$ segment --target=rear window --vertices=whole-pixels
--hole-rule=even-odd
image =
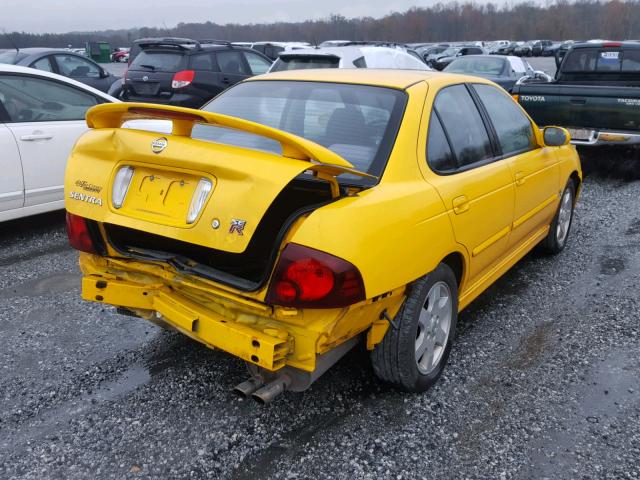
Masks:
[[[5,64],[15,64],[18,60],[17,61],[18,52],[16,51],[8,51],[6,52],[0,53],[0,63]]]
[[[293,56],[285,56],[277,59],[271,70],[273,72],[291,70],[310,69],[333,68],[337,68],[339,64],[339,57],[315,57]]]
[[[154,71],[174,72],[182,69],[185,62],[185,55],[181,52],[159,51],[143,50],[136,57],[131,64],[131,68]]]
[[[580,48],[571,50],[567,55],[562,67],[562,71],[567,73],[574,72],[636,72],[640,70],[640,49],[632,48],[625,49],[599,48]]]
[[[326,147],[352,163],[356,169],[377,176],[382,174],[395,139],[406,101],[406,94],[401,91],[387,88],[358,85],[312,82],[272,81],[255,81],[241,84],[228,90],[204,106],[202,110],[234,116],[259,123],[303,137]],[[193,131],[193,138],[281,154],[280,144],[272,140],[251,134],[207,125],[197,125]],[[354,176],[342,175],[339,180],[349,183],[372,183]]]

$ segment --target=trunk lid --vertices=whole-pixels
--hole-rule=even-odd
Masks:
[[[269,208],[287,185],[304,172],[309,171],[315,178],[329,183],[332,198],[340,195],[336,176],[342,173],[370,176],[354,170],[348,162],[329,150],[305,139],[261,125],[227,116],[183,108],[129,103],[100,105],[88,111],[87,122],[92,129],[78,141],[69,159],[65,181],[66,207],[69,212],[103,223],[131,229],[229,253],[241,253],[246,250]],[[281,143],[283,154],[279,155],[192,139],[190,133],[194,123],[207,123],[265,136]],[[154,132],[120,128],[125,121],[149,118],[170,120],[173,125],[172,134],[164,135]],[[119,172],[126,167],[134,169],[120,208],[114,203]],[[187,218],[192,203],[198,195],[198,186],[201,181],[209,182],[210,190],[205,193],[201,208],[191,223]]]

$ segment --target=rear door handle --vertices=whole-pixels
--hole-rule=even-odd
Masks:
[[[526,180],[524,173],[520,171],[519,171],[515,173],[515,184],[518,186],[520,186],[524,184]]]
[[[463,195],[462,195],[453,199],[452,204],[453,206],[453,210],[455,214],[460,214],[465,212],[469,210],[469,203],[467,197]]]
[[[45,140],[49,140],[53,138],[53,135],[45,133],[35,133],[31,134],[23,135],[20,138],[21,141],[30,141]]]
[[[222,83],[224,84],[228,84],[232,82],[231,81],[228,77],[223,77],[222,79]]]

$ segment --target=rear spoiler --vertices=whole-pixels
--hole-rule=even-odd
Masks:
[[[106,103],[95,106],[88,110],[86,117],[86,121],[89,128],[97,129],[104,128],[121,128],[124,123],[131,120],[152,119],[172,121],[172,135],[190,137],[194,124],[208,124],[250,133],[268,138],[280,143],[282,148],[282,156],[310,162],[309,170],[315,171],[318,177],[328,180],[327,175],[332,177],[332,185],[336,188],[334,177],[341,174],[351,174],[366,178],[377,179],[375,176],[356,170],[351,163],[327,148],[299,136],[254,122],[239,118],[226,115],[181,107],[139,103]]]

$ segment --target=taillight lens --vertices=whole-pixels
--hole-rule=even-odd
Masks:
[[[266,301],[272,304],[300,308],[340,308],[356,303],[365,299],[364,284],[360,273],[354,265],[347,261],[321,251],[295,244],[288,244],[283,251],[277,264],[267,293]]]
[[[118,171],[114,179],[112,190],[112,203],[115,209],[121,208],[129,188],[134,172],[134,168],[130,166],[123,166]]]
[[[85,218],[71,214],[72,213],[66,212],[66,226],[69,242],[72,247],[80,251],[96,254],[97,251],[92,238]]]
[[[183,88],[189,85],[193,80],[195,76],[195,71],[191,70],[184,70],[175,73],[171,84],[173,89],[178,89]]]

